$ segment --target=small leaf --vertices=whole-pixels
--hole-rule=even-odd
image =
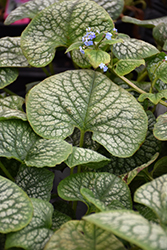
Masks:
[[[0,59],[0,67],[27,67],[28,65],[27,59],[24,56],[20,46],[20,37],[5,37],[0,39],[0,52],[1,56]]]
[[[155,137],[159,140],[166,141],[167,139],[167,115],[166,113],[161,115],[157,118],[157,122],[154,126],[154,128],[153,132]]]
[[[18,76],[18,70],[14,68],[0,68],[0,89],[2,89],[10,84],[16,80]]]
[[[19,187],[14,183],[7,179],[1,176],[0,177],[0,233],[4,233],[5,234],[11,232],[17,231],[27,226],[30,222],[32,218],[33,214],[33,207],[31,202],[26,193]]]
[[[126,208],[131,208],[131,199],[129,190],[127,185],[119,178],[112,174],[106,173],[94,173],[88,172],[90,173],[85,173],[75,174],[68,177],[67,177],[59,183],[58,188],[58,193],[61,198],[65,200],[72,201],[82,201],[92,209],[94,209],[95,208],[91,208],[91,204],[88,203],[81,194],[81,189],[84,188],[91,190],[95,198],[101,202],[106,206],[110,204],[113,200],[117,200],[121,202],[123,206],[128,207]]]
[[[166,169],[167,163],[167,156],[165,156],[161,158],[157,161],[156,162],[154,165],[152,172],[151,170],[151,175],[155,178],[156,178],[164,174],[167,174],[167,167]]]
[[[50,229],[52,221],[52,217],[53,209],[52,205],[48,202],[33,198],[31,200],[33,204],[34,210],[33,218],[32,219],[28,226],[27,226],[23,229],[14,233],[11,233],[7,235],[7,237],[5,245],[5,249],[8,249],[12,247],[18,247],[29,250],[39,250],[43,249],[46,243],[50,238],[53,233]]]
[[[122,43],[117,43],[113,45],[113,52],[115,56],[119,59],[143,59],[149,57],[158,53],[159,51],[156,47],[144,41],[133,38],[124,39],[124,42]]]
[[[112,246],[112,250],[125,250],[124,246],[123,245],[113,234],[93,225],[93,224],[84,221],[80,221],[74,220],[76,221],[70,221],[63,225],[59,230],[54,233],[49,241],[46,245],[44,249],[45,250],[67,250],[67,241],[68,243],[68,250],[90,250],[94,249],[103,250],[111,250]]]
[[[167,16],[158,18],[146,20],[141,20],[131,17],[127,16],[123,16],[122,21],[124,22],[136,24],[140,26],[146,27],[148,28],[152,28],[156,26],[161,23],[165,23],[165,25],[167,21],[167,17],[165,17]]]
[[[17,119],[21,119],[25,121],[27,120],[27,118],[25,112],[24,112],[22,107],[24,103],[24,99],[22,97],[18,96],[8,96],[8,97],[1,99],[0,100],[0,120],[11,119],[15,118]]]
[[[167,225],[167,174],[162,176],[161,176],[152,181],[148,183],[147,183],[136,190],[134,197],[135,202],[141,203],[142,204],[152,209],[157,215],[160,221],[165,225]]]
[[[94,168],[102,167],[107,164],[110,160],[102,155],[92,150],[83,148],[75,147],[73,147],[73,151],[69,156],[65,162],[68,166],[68,167],[72,168],[78,165],[82,165],[87,166]]]
[[[158,45],[160,45],[162,48],[164,44],[167,39],[167,30],[166,23],[161,23],[159,24],[155,27],[153,29],[153,33],[152,33],[154,38]]]
[[[77,65],[81,68],[91,68],[91,65],[85,55],[86,54],[82,54],[79,49],[78,50],[74,50],[71,52],[71,56],[74,63],[76,63],[76,65]]]
[[[77,49],[81,46],[83,46],[83,42],[79,42],[81,41],[77,42],[76,42],[70,45],[66,51],[66,53],[71,51],[75,49]]]
[[[127,74],[134,70],[135,68],[140,66],[141,64],[144,65],[145,65],[145,61],[143,59],[139,60],[133,59],[122,59],[118,61],[114,66],[116,66],[116,69],[115,70],[117,74],[122,76]]]
[[[83,219],[92,223],[103,229],[113,233],[117,236],[134,244],[138,246],[144,250],[166,250],[167,242],[167,234],[165,230],[160,226],[152,223],[150,222],[140,215],[133,211],[127,210],[120,210],[114,211],[115,210],[111,211],[102,212],[83,217]]]
[[[65,223],[71,220],[71,218],[67,215],[59,211],[55,210],[54,209],[52,220],[52,230],[56,231],[57,230]]]
[[[139,102],[143,102],[145,99],[149,99],[153,104],[157,105],[160,101],[163,97],[164,98],[167,99],[167,90],[163,90],[157,93],[145,93],[140,95],[138,99]]]
[[[0,121],[0,156],[9,158],[13,158],[24,163],[29,166],[43,167],[48,166],[52,167],[66,160],[69,155],[72,151],[72,146],[64,141],[62,140],[49,140],[43,139],[36,134],[34,132],[28,123],[20,120],[7,120],[3,121]]]
[[[83,132],[92,131],[93,135],[92,139],[103,145],[111,154],[121,157],[127,157],[132,155],[139,147],[145,138],[147,127],[147,117],[143,109],[133,96],[123,89],[119,87],[110,80],[102,73],[91,70],[71,70],[53,76],[43,81],[30,90],[27,99],[27,113],[28,119],[35,132],[45,138],[60,138],[64,139],[73,133],[74,127],[78,128]]]
[[[101,7],[93,1],[86,0],[82,0],[78,1],[74,0],[70,1],[67,0],[53,4],[46,8],[33,18],[31,22],[23,32],[21,36],[21,46],[27,59],[32,66],[39,67],[43,67],[50,63],[53,59],[55,55],[55,49],[58,47],[68,47],[77,41],[82,41],[82,37],[85,33],[85,29],[88,27],[97,28],[100,26],[100,32],[107,30],[109,31],[113,29],[114,25],[112,20],[107,12]]]
[[[54,174],[50,171],[46,169],[41,169],[30,167],[32,168],[25,166],[27,165],[22,165],[20,168],[18,173],[16,177],[16,184],[24,190],[30,198],[36,198],[48,201],[50,200],[51,192],[53,184]]]
[[[98,49],[97,50],[93,49],[85,49],[84,52],[85,50],[85,54],[88,59],[89,59],[89,63],[95,68],[99,67],[100,63],[108,64],[110,61],[110,55],[106,52],[102,50]]]

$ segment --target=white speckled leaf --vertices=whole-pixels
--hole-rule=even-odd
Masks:
[[[150,182],[145,184],[136,190],[138,191],[135,192],[134,199],[137,202],[145,205],[152,209],[157,215],[159,219],[163,224],[167,225],[167,174],[165,175],[163,175]]]
[[[82,195],[80,191],[82,188],[86,188],[92,191],[94,198],[95,198],[101,202],[106,206],[110,204],[113,201],[117,200],[122,203],[123,206],[127,208],[131,208],[131,201],[130,192],[127,185],[119,178],[112,174],[106,173],[95,173],[89,172],[87,173],[83,173],[71,175],[72,176],[67,177],[59,183],[58,188],[58,192],[59,196],[65,200],[72,201],[81,201],[85,203],[89,208],[89,205],[91,209],[94,209],[94,205],[93,207]]]
[[[130,242],[140,247],[144,250],[166,250],[167,242],[167,234],[160,225],[154,224],[150,222],[143,217],[134,211],[122,210],[113,211],[115,210],[111,211],[102,212],[83,217],[83,219],[92,223],[104,229],[113,233],[117,236]]]
[[[153,33],[152,33],[154,38],[158,45],[162,46],[163,47],[165,40],[166,42],[167,36],[167,28],[166,23],[161,23],[159,24],[155,27],[153,29]]]
[[[49,140],[43,139],[36,134],[34,132],[28,123],[20,120],[6,120],[4,121],[0,121],[0,156],[9,158],[13,158],[18,160],[24,163],[29,166],[43,167],[47,166],[52,167],[66,160],[69,155],[72,151],[72,146],[64,141],[62,140]]]
[[[23,228],[29,224],[32,218],[33,214],[33,207],[31,201],[25,192],[13,182],[1,176],[0,177],[0,233],[4,233],[5,234],[11,232],[17,231]]]
[[[14,68],[0,68],[0,89],[2,89],[10,84],[16,80],[18,76],[18,70]]]
[[[93,135],[92,139],[103,145],[109,152],[116,156],[123,157],[131,156],[139,147],[145,138],[147,127],[147,117],[143,109],[133,96],[123,89],[119,87],[110,80],[103,74],[92,70],[91,70],[75,70],[64,72],[48,78],[30,90],[27,100],[27,113],[28,119],[35,132],[45,138],[65,138],[71,134],[76,126],[78,128],[83,132],[92,131]]]
[[[100,170],[100,171],[105,172],[109,172],[118,175],[124,174],[134,169],[135,168],[140,166],[144,164],[147,164],[157,152],[160,152],[161,145],[160,141],[155,138],[153,134],[153,131],[154,125],[156,121],[155,116],[149,111],[147,111],[148,119],[148,129],[146,139],[137,152],[131,157],[125,158],[121,158],[107,155],[107,157],[111,159],[111,162],[105,167]]]
[[[145,61],[143,59],[139,60],[133,59],[122,59],[118,61],[114,66],[116,66],[116,69],[115,70],[117,74],[122,76],[127,74],[134,70],[135,68],[140,66],[141,64],[144,65],[145,65]]]
[[[73,152],[69,156],[65,162],[68,166],[68,167],[72,168],[78,165],[82,165],[91,167],[96,169],[97,168],[102,167],[107,164],[110,160],[104,156],[92,150],[83,148],[75,147],[73,147]]]
[[[25,99],[19,96],[8,96],[8,97],[1,99],[0,100],[0,120],[11,119],[15,118],[17,119],[21,119],[25,121],[27,120],[27,118],[25,112],[24,112],[22,107],[25,101],[23,100]]]
[[[166,15],[165,17],[156,18],[154,19],[144,20],[140,20],[132,17],[126,16],[125,15],[122,19],[123,22],[131,23],[136,24],[140,26],[146,27],[148,28],[152,28],[156,26],[161,23],[165,23],[166,25],[167,19]]]
[[[66,0],[61,2],[53,4],[46,8],[33,18],[31,22],[23,32],[21,36],[21,46],[23,50],[24,54],[31,65],[38,67],[42,67],[47,65],[53,60],[55,53],[55,48],[62,46],[65,47],[69,47],[73,43],[77,41],[81,41],[82,36],[85,32],[86,27],[91,27],[98,28],[101,32],[105,30],[110,31],[114,28],[113,22],[108,13],[100,6],[93,1],[85,0],[79,0],[81,1],[74,0],[70,1]]]
[[[91,65],[86,58],[85,54],[82,54],[79,49],[77,51],[76,49],[72,51],[71,54],[72,59],[74,63],[75,63],[81,68],[91,68]]]
[[[21,166],[18,173],[16,177],[16,184],[24,190],[30,198],[36,198],[48,201],[50,200],[52,187],[53,187],[54,173],[46,169],[42,169],[30,167],[28,167],[25,165],[21,165]]]
[[[17,8],[10,12],[10,13],[5,20],[4,24],[8,25],[16,21],[27,17],[32,19],[36,14],[45,8],[52,4],[56,2],[59,2],[59,0],[32,0],[34,1],[29,1],[17,7]]]
[[[0,67],[27,67],[28,65],[27,59],[24,56],[20,46],[20,37],[5,37],[0,39]]]
[[[88,59],[88,60],[93,67],[94,68],[95,68],[99,67],[100,63],[108,64],[110,61],[110,54],[102,50],[98,49],[99,50],[91,49],[88,48],[83,51],[85,51],[85,55]]]
[[[138,101],[142,102],[146,99],[149,99],[150,101],[156,105],[157,105],[162,98],[163,98],[167,99],[167,90],[161,90],[160,92],[156,93],[145,93],[140,95],[138,99]]]
[[[71,218],[67,215],[57,210],[54,210],[52,220],[52,228],[50,228],[54,231],[58,230],[63,224],[71,220]]]
[[[157,119],[157,121],[155,125],[154,126],[153,132],[155,137],[159,140],[166,141],[167,139],[167,113],[160,115]]]
[[[102,250],[125,250],[124,246],[123,245],[113,234],[102,229],[88,222],[74,220],[76,221],[70,221],[63,225],[58,231],[54,233],[49,241],[46,245],[44,249],[45,250],[68,250],[91,250],[95,249]]]
[[[133,38],[122,39],[125,41],[122,43],[117,43],[113,45],[113,52],[115,56],[119,59],[141,59],[149,57],[158,53],[159,51],[156,47],[144,41]]]
[[[7,237],[5,245],[5,249],[8,249],[12,247],[19,247],[28,250],[39,250],[43,249],[45,245],[50,238],[53,233],[54,232],[49,229],[51,228],[52,220],[53,207],[49,202],[38,199],[32,198],[31,200],[34,208],[34,212],[33,217],[31,221],[28,226],[17,232],[8,234]]]

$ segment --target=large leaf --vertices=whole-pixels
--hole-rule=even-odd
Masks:
[[[82,165],[91,167],[96,169],[97,168],[103,167],[105,165],[111,160],[98,153],[92,150],[83,148],[75,147],[73,147],[73,151],[69,156],[65,162],[68,166],[68,167],[72,168],[78,165]]]
[[[91,131],[93,132],[93,139],[101,144],[111,153],[116,156],[123,157],[131,156],[139,147],[145,138],[147,127],[147,117],[143,109],[134,98],[133,96],[115,84],[104,75],[98,72],[90,70],[77,70],[73,71],[67,71],[48,78],[33,88],[29,93],[27,100],[27,114],[29,122],[35,131],[44,138],[65,138],[71,134],[75,127],[79,128],[82,132]]]
[[[18,76],[18,70],[14,68],[0,68],[0,89],[2,89],[16,80]]]
[[[122,39],[125,41],[122,43],[117,43],[113,45],[113,52],[115,56],[119,59],[143,59],[149,57],[158,53],[159,51],[156,47],[144,41],[133,38]]]
[[[92,210],[90,203],[82,196],[81,191],[82,188],[86,188],[92,191],[94,198],[102,203],[107,207],[111,202],[116,201],[118,200],[123,206],[127,208],[131,208],[131,201],[130,192],[127,185],[119,178],[112,174],[106,173],[94,173],[88,172],[90,173],[83,173],[71,175],[72,176],[67,177],[59,183],[58,188],[58,192],[59,196],[65,200],[72,201],[81,201],[88,205]]]
[[[0,39],[0,67],[27,67],[28,65],[27,59],[24,56],[20,46],[20,37],[5,37]]]
[[[45,247],[44,250],[80,250],[91,250],[95,249],[102,250],[125,250],[124,246],[123,245],[113,234],[93,225],[93,224],[87,222],[81,221],[70,221],[65,224],[56,232],[53,235]]]
[[[107,157],[111,159],[111,161],[108,165],[100,170],[100,171],[105,172],[105,171],[119,175],[124,174],[134,169],[134,168],[142,166],[144,164],[149,164],[150,160],[152,161],[152,157],[158,152],[160,152],[160,149],[161,143],[154,137],[153,132],[154,125],[156,121],[155,116],[151,113],[153,112],[148,111],[147,113],[148,117],[148,129],[146,139],[139,149],[132,157],[124,158],[115,157],[107,154]]]
[[[32,0],[34,1],[29,1],[19,6],[15,9],[12,11],[10,13],[5,20],[4,24],[8,25],[16,21],[27,17],[32,19],[36,14],[45,8],[52,4],[56,2],[59,2],[59,0],[49,0],[45,1],[41,0]]]
[[[6,120],[4,121],[0,121],[0,156],[10,158],[16,159],[29,166],[33,166],[40,167],[48,166],[52,167],[58,164],[67,159],[68,155],[72,152],[72,146],[64,141],[62,140],[49,140],[43,139],[34,133],[32,129],[28,123],[20,120]]]
[[[0,120],[11,119],[16,118],[21,119],[25,121],[27,120],[27,118],[25,112],[24,112],[22,107],[24,103],[24,99],[22,97],[18,96],[9,96],[3,99],[0,99]]]
[[[154,224],[150,222],[140,215],[135,212],[131,211],[121,210],[123,211],[120,210],[116,211],[112,211],[102,212],[83,217],[85,220],[95,224],[95,225],[113,233],[118,236],[138,246],[144,250],[166,250],[167,242],[167,234],[165,230],[158,225]]]
[[[108,13],[101,7],[93,1],[85,0],[79,0],[81,1],[74,0],[70,1],[66,0],[61,2],[53,4],[46,8],[37,15],[34,18],[31,22],[23,32],[21,36],[21,45],[25,55],[31,65],[38,67],[43,67],[50,63],[54,57],[55,53],[55,48],[61,46],[65,47],[69,47],[73,43],[80,40],[85,32],[86,27],[92,27],[100,29],[100,33],[101,32],[106,30],[110,32],[114,27],[113,22]]]
[[[5,249],[8,249],[12,247],[19,247],[28,250],[39,250],[43,249],[46,243],[50,238],[53,233],[54,232],[50,230],[52,222],[52,217],[53,209],[52,205],[48,202],[33,198],[31,200],[33,204],[34,210],[33,218],[32,219],[28,226],[17,232],[8,234],[7,237],[5,245]]]
[[[18,173],[16,177],[16,184],[22,188],[28,195],[31,198],[37,198],[48,201],[50,200],[51,192],[53,184],[54,175],[55,174],[50,171],[46,169],[40,169],[31,167],[31,168],[24,165],[23,164],[20,168]]]
[[[154,19],[144,20],[140,20],[132,17],[126,16],[125,15],[122,19],[123,22],[126,22],[136,24],[140,26],[146,27],[148,28],[152,28],[156,26],[161,23],[165,23],[166,25],[167,19],[166,15],[165,17],[156,18]]]
[[[167,115],[166,113],[161,115],[157,118],[157,122],[154,126],[154,128],[153,132],[155,137],[159,140],[166,141],[167,139]]]
[[[29,224],[32,218],[33,214],[33,207],[31,202],[26,193],[19,187],[14,183],[7,179],[1,176],[0,177],[0,233],[7,233],[16,231],[20,230]]]
[[[153,210],[157,215],[159,219],[163,224],[167,225],[167,174],[157,178],[149,183],[147,183],[139,188],[135,193],[134,198],[135,201],[142,204],[147,206]]]

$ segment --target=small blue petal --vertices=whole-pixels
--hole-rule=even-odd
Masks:
[[[108,69],[109,68],[105,65],[103,68],[103,72],[106,72]]]
[[[100,63],[100,66],[99,64],[100,69],[102,69],[106,66],[105,65],[104,63]]]
[[[108,32],[107,34],[106,32],[106,38],[107,40],[111,40],[111,38],[112,34]]]
[[[167,56],[165,56],[165,61],[167,61]]]
[[[115,28],[113,28],[113,31],[117,32],[118,30]]]

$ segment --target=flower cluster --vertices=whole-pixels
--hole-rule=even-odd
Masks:
[[[109,69],[108,68],[104,63],[100,63],[99,67],[100,67],[101,70],[102,68],[104,73],[105,72]]]

